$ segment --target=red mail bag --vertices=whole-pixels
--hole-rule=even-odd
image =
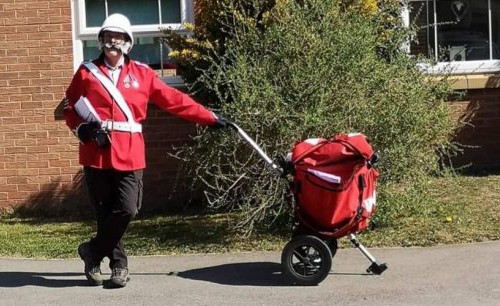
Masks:
[[[370,218],[375,213],[377,179],[379,175],[377,170],[372,165],[374,151],[364,134],[343,134],[326,139],[309,139],[298,143],[294,146],[291,158],[295,171],[292,186],[292,190],[297,201],[296,214],[300,227],[331,237],[337,238],[366,229]]]

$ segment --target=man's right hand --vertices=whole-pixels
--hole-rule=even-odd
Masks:
[[[79,139],[82,143],[86,143],[94,139],[94,138],[96,134],[97,130],[101,128],[99,123],[95,122],[89,122],[87,123],[83,123],[78,126],[76,130],[76,134]]]
[[[220,115],[214,114],[216,121],[214,125],[212,126],[215,128],[225,128],[229,127],[230,124],[228,120],[222,116]]]

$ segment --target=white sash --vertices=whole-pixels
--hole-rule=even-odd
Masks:
[[[106,77],[96,65],[91,62],[82,63],[101,83],[106,89],[116,102],[119,107],[123,112],[127,119],[131,132],[142,132],[142,127],[139,123],[135,122],[131,111],[128,105],[120,92],[108,77]],[[112,124],[111,124],[109,129],[113,129]],[[122,130],[121,128],[116,130]]]

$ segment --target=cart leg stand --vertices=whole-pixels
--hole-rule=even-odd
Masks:
[[[366,269],[367,273],[372,273],[378,275],[382,274],[388,267],[386,263],[378,264],[376,260],[360,242],[354,234],[349,234],[349,238],[351,242],[369,261],[370,259],[371,265]]]

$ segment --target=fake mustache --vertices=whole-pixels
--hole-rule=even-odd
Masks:
[[[118,51],[121,51],[124,46],[124,43],[115,44],[109,43],[105,43],[103,46],[107,49],[114,49]]]

